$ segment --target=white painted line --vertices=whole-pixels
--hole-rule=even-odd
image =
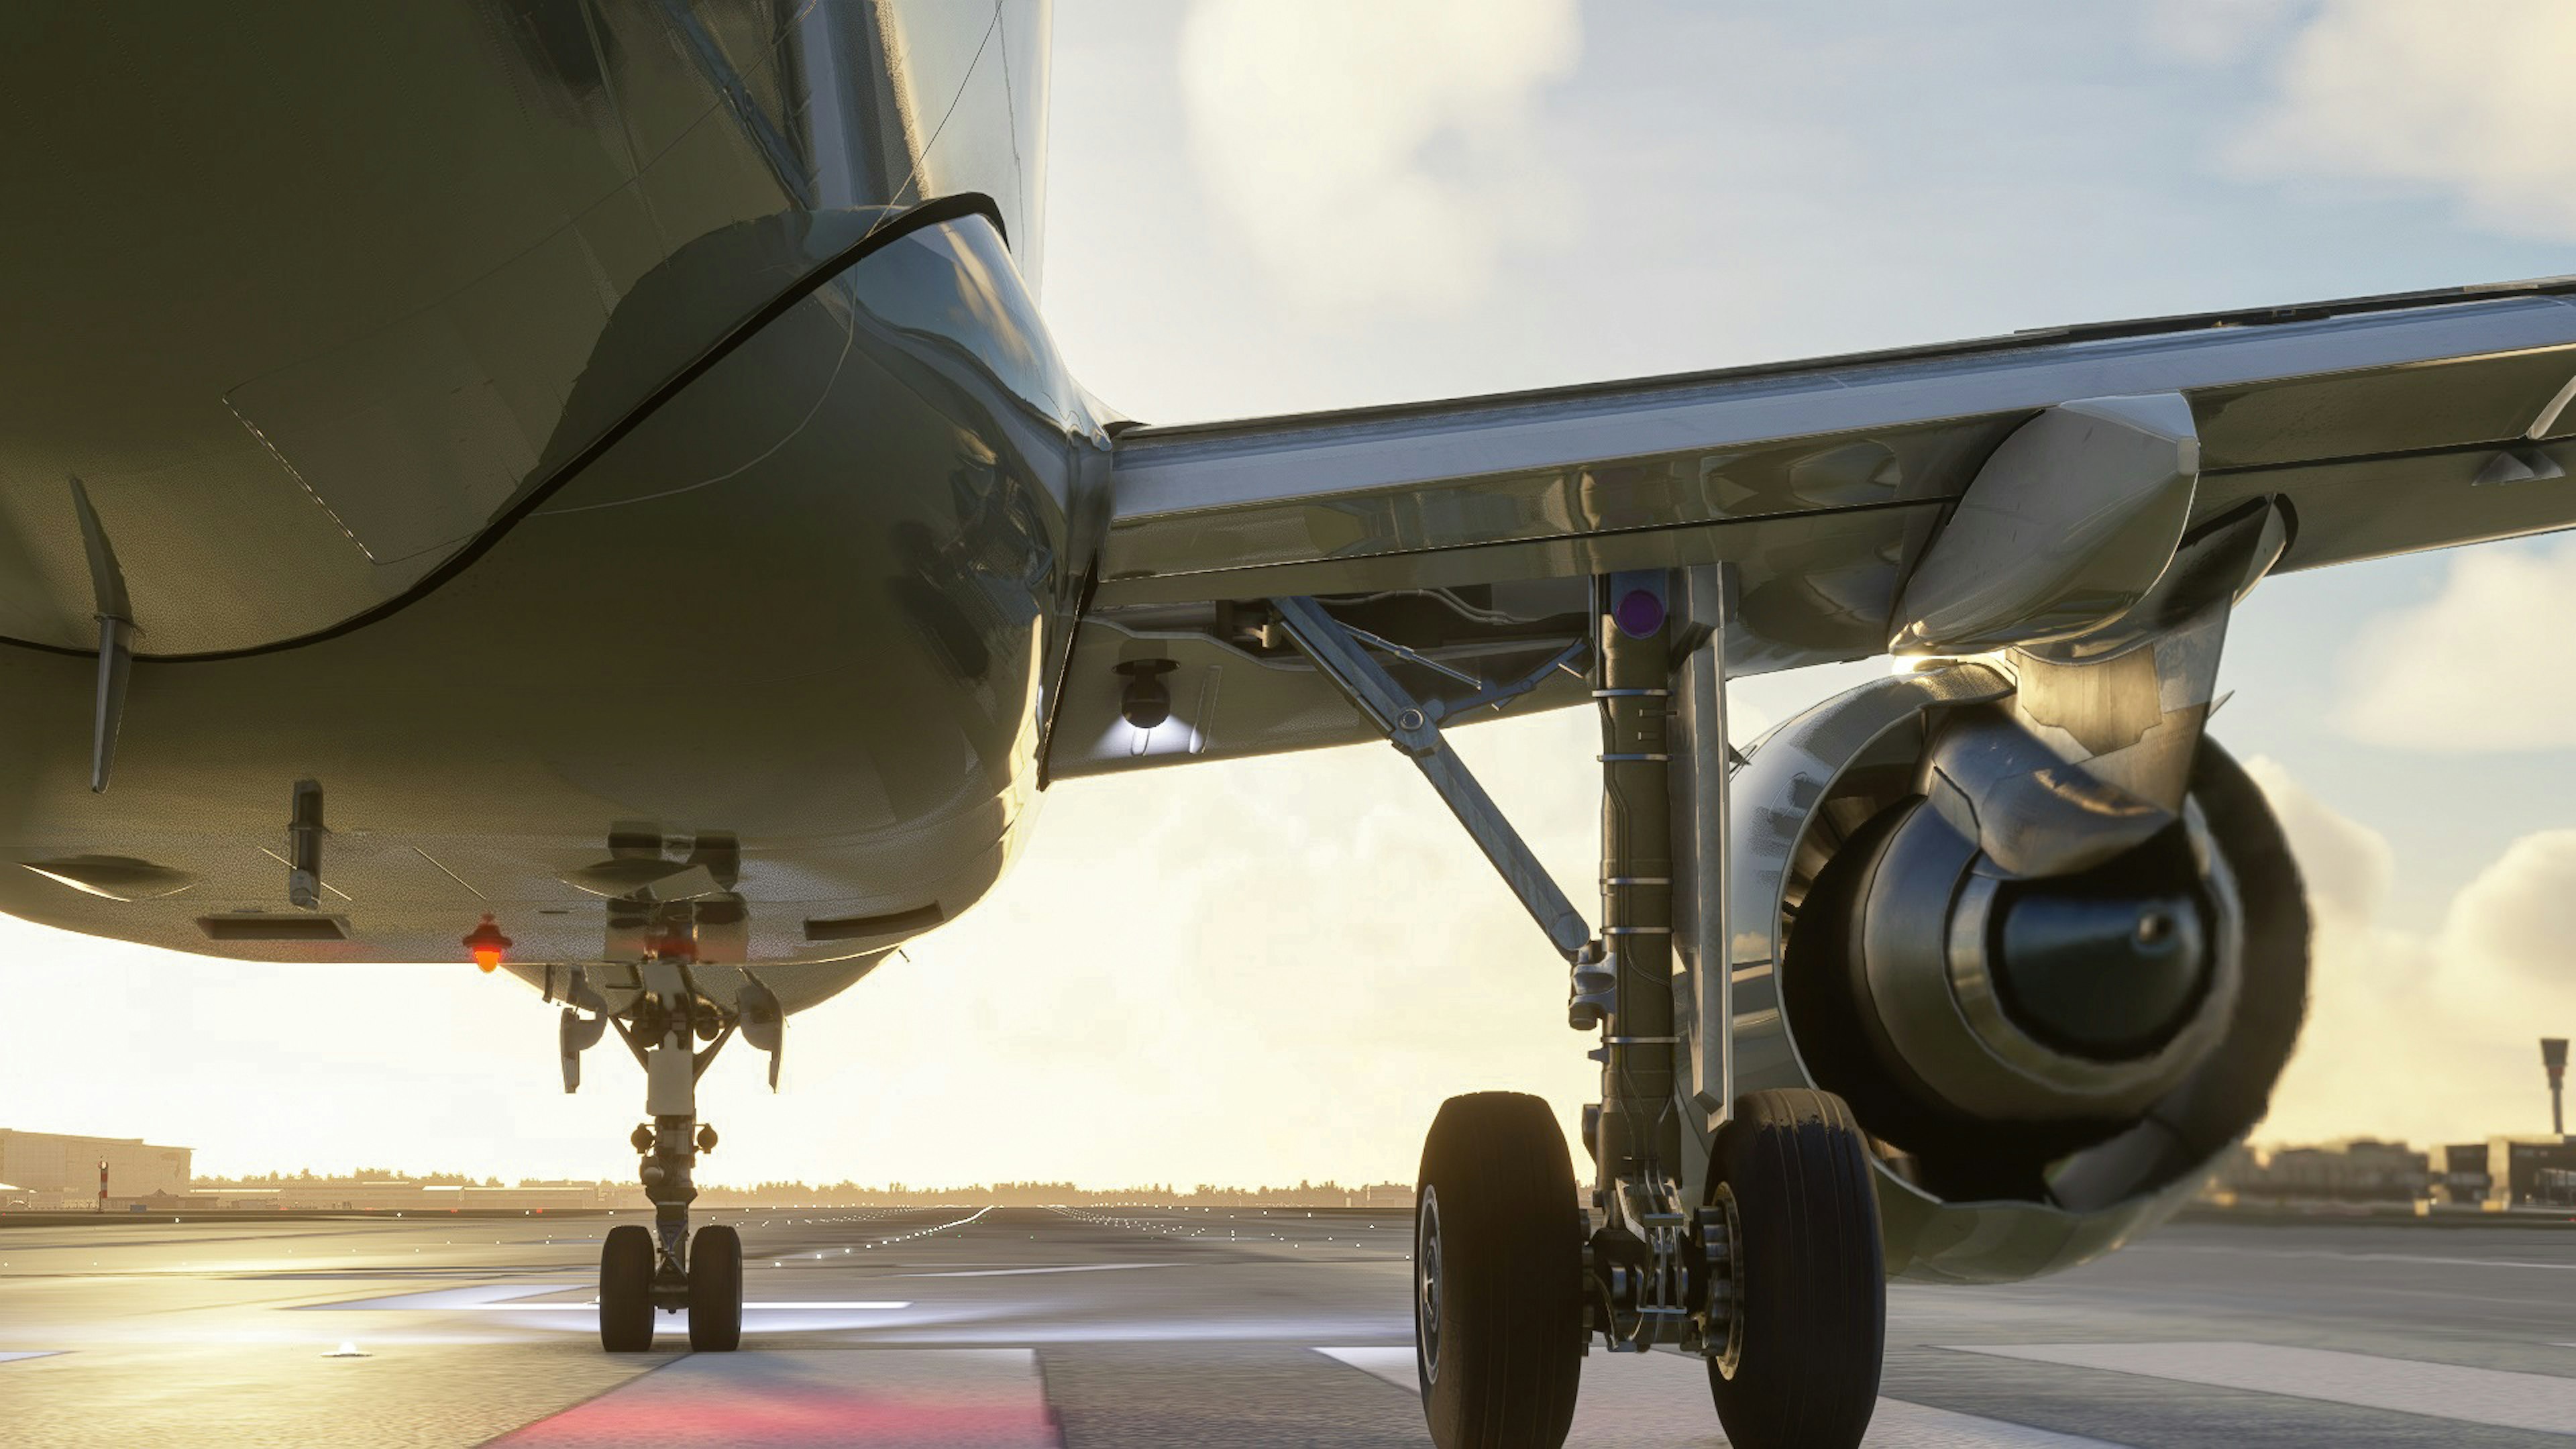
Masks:
[[[538,1301],[544,1294],[570,1292],[596,1293],[589,1285],[534,1285],[523,1283],[471,1286],[323,1304],[297,1305],[302,1311],[421,1311],[444,1312],[559,1312],[596,1313],[595,1296]],[[912,1307],[911,1300],[746,1301],[745,1311],[891,1311]]]
[[[594,1285],[579,1283],[515,1283],[472,1285],[318,1304],[297,1305],[302,1311],[448,1311],[487,1309],[551,1293],[596,1292]],[[584,1299],[544,1304],[518,1304],[522,1307],[587,1308],[590,1302]]]
[[[1418,1390],[1418,1381],[1415,1348],[1407,1346],[1317,1347],[1316,1352],[1410,1391]]]
[[[745,1301],[744,1311],[895,1311],[913,1306],[909,1300],[859,1300],[855,1301]],[[571,1312],[594,1313],[598,1306],[595,1301],[564,1302],[513,1302],[461,1305],[450,1311],[519,1312]],[[368,1307],[381,1308],[386,1305],[377,1304]]]
[[[2117,1449],[2103,1441],[1881,1397],[1864,1443],[1889,1449],[1968,1449],[1972,1446],[2007,1446],[2011,1449]]]
[[[2336,1351],[2238,1342],[2127,1342],[1999,1345],[1949,1345],[1957,1351],[2119,1372],[2182,1382],[2241,1389],[2466,1422],[2565,1435],[2576,1434],[2576,1377],[2513,1372]]]
[[[820,1444],[951,1449],[1060,1449],[1061,1439],[1032,1350],[1021,1349],[894,1349],[686,1355],[599,1396],[492,1442],[513,1449],[588,1449],[614,1444],[647,1443],[681,1449],[804,1449]]]
[[[2488,1268],[2519,1271],[2534,1270],[2576,1272],[2576,1262],[2515,1260],[2381,1252],[2338,1252],[2327,1250],[2250,1249],[2211,1245],[2161,1244],[2149,1243],[2125,1250],[2122,1257],[2149,1256],[2160,1253],[2251,1256],[2267,1259],[2323,1259],[2340,1262],[2391,1262],[2453,1267]]]
[[[1060,1265],[888,1274],[878,1276],[891,1279],[972,1278],[1019,1276],[1157,1269],[1183,1266],[1175,1263],[1105,1263],[1101,1264]]]
[[[1677,1449],[1720,1449],[1726,1442],[1718,1426],[1703,1360],[1676,1354],[1616,1355],[1595,1351],[1584,1362],[1575,1420],[1567,1449],[1624,1449],[1645,1442],[1673,1445]],[[1880,1397],[1863,1444],[1881,1449],[2119,1449],[2102,1441]],[[1321,1353],[1412,1393],[1418,1389],[1413,1347],[1318,1348]]]

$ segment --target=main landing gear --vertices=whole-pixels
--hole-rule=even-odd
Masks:
[[[716,1132],[696,1120],[695,1082],[739,1026],[755,1045],[776,1053],[779,1015],[769,994],[753,982],[730,1010],[698,993],[685,957],[657,954],[638,963],[630,1001],[617,1010],[576,971],[567,1000],[598,1013],[586,1019],[569,1005],[564,1012],[563,1045],[567,1091],[579,1085],[579,1054],[612,1025],[646,1070],[648,1121],[630,1139],[641,1156],[638,1175],[655,1212],[653,1227],[625,1223],[611,1228],[602,1246],[599,1293],[600,1339],[608,1352],[644,1352],[652,1346],[655,1313],[686,1312],[689,1347],[702,1353],[737,1350],[742,1332],[743,1252],[737,1229],[717,1223],[689,1230],[689,1206],[697,1194],[691,1177],[697,1156],[716,1148]]]
[[[1571,1024],[1598,1032],[1603,1096],[1583,1122],[1593,1168],[1586,1209],[1559,1124],[1539,1098],[1501,1092],[1450,1098],[1432,1124],[1422,1159],[1415,1239],[1417,1362],[1428,1428],[1441,1449],[1557,1449],[1569,1431],[1583,1357],[1596,1334],[1609,1352],[1677,1351],[1706,1358],[1717,1416],[1738,1449],[1853,1449],[1873,1410],[1883,1348],[1884,1278],[1868,1142],[1839,1097],[1805,1089],[1732,1094],[1732,976],[1727,927],[1723,568],[1598,578],[1592,632],[1522,678],[1453,699],[1417,699],[1372,648],[1426,680],[1456,671],[1343,625],[1311,597],[1270,601],[1287,636],[1423,772],[1573,968]],[[1441,719],[1527,692],[1586,652],[1603,730],[1603,927],[1592,934],[1440,734]]]

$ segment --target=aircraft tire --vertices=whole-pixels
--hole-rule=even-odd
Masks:
[[[641,1225],[623,1224],[611,1228],[603,1244],[599,1288],[599,1324],[602,1347],[612,1354],[649,1351],[653,1335],[652,1285],[657,1256],[651,1231]]]
[[[1740,1234],[1734,1245],[1736,1321],[1731,1350],[1709,1362],[1713,1399],[1727,1439],[1741,1449],[1852,1449],[1860,1443],[1874,1408],[1884,1349],[1885,1288],[1878,1213],[1868,1148],[1847,1105],[1824,1091],[1789,1089],[1754,1092],[1743,1097],[1713,1143],[1710,1194],[1731,1193]]]
[[[1584,1349],[1583,1225],[1565,1139],[1548,1105],[1534,1096],[1497,1092],[1454,1097],[1443,1104],[1428,1134],[1422,1158],[1414,1253],[1418,1375],[1429,1432],[1438,1449],[1559,1449],[1571,1425]]]
[[[688,1337],[693,1352],[731,1352],[739,1348],[742,1322],[743,1284],[742,1250],[737,1229],[726,1224],[700,1227],[690,1240],[688,1255]]]

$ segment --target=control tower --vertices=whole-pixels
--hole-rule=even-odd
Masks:
[[[2540,1042],[2543,1062],[2551,1093],[2553,1134],[2565,1137],[2563,1109],[2563,1086],[2569,1052],[2569,1040],[2565,1038],[2544,1038]]]

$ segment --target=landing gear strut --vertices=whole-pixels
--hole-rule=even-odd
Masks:
[[[690,1233],[689,1208],[696,1195],[692,1172],[698,1155],[717,1146],[716,1132],[696,1119],[695,1082],[736,1030],[738,1021],[695,990],[685,959],[654,955],[638,964],[636,999],[622,1012],[610,1014],[604,1001],[576,977],[572,1000],[598,1009],[646,1069],[649,1122],[637,1127],[630,1141],[641,1156],[638,1176],[656,1215],[652,1229],[630,1223],[613,1227],[602,1246],[599,1329],[604,1350],[641,1353],[652,1346],[654,1312],[687,1312],[690,1347],[697,1351],[733,1351],[741,1343],[742,1249],[736,1228],[710,1224]],[[597,1038],[596,1022],[578,1022],[568,1007],[565,1031],[567,1088],[578,1081],[576,1037]]]
[[[1883,1345],[1884,1294],[1876,1200],[1867,1143],[1840,1099],[1816,1090],[1732,1094],[1732,960],[1726,923],[1727,778],[1733,758],[1724,727],[1724,568],[1601,577],[1592,634],[1518,682],[1482,686],[1461,700],[1417,700],[1370,651],[1456,678],[1444,664],[1346,627],[1309,597],[1271,601],[1287,636],[1425,775],[1571,965],[1571,1024],[1601,1033],[1602,1101],[1585,1113],[1584,1138],[1595,1163],[1587,1213],[1578,1197],[1562,1133],[1541,1100],[1499,1092],[1450,1099],[1435,1121],[1424,1151],[1416,1231],[1417,1361],[1432,1439],[1444,1449],[1557,1449],[1568,1431],[1586,1339],[1597,1333],[1611,1352],[1677,1351],[1706,1357],[1719,1418],[1739,1449],[1853,1449],[1871,1416]],[[1596,938],[1440,735],[1441,719],[1525,692],[1587,650],[1603,729],[1603,927]]]

